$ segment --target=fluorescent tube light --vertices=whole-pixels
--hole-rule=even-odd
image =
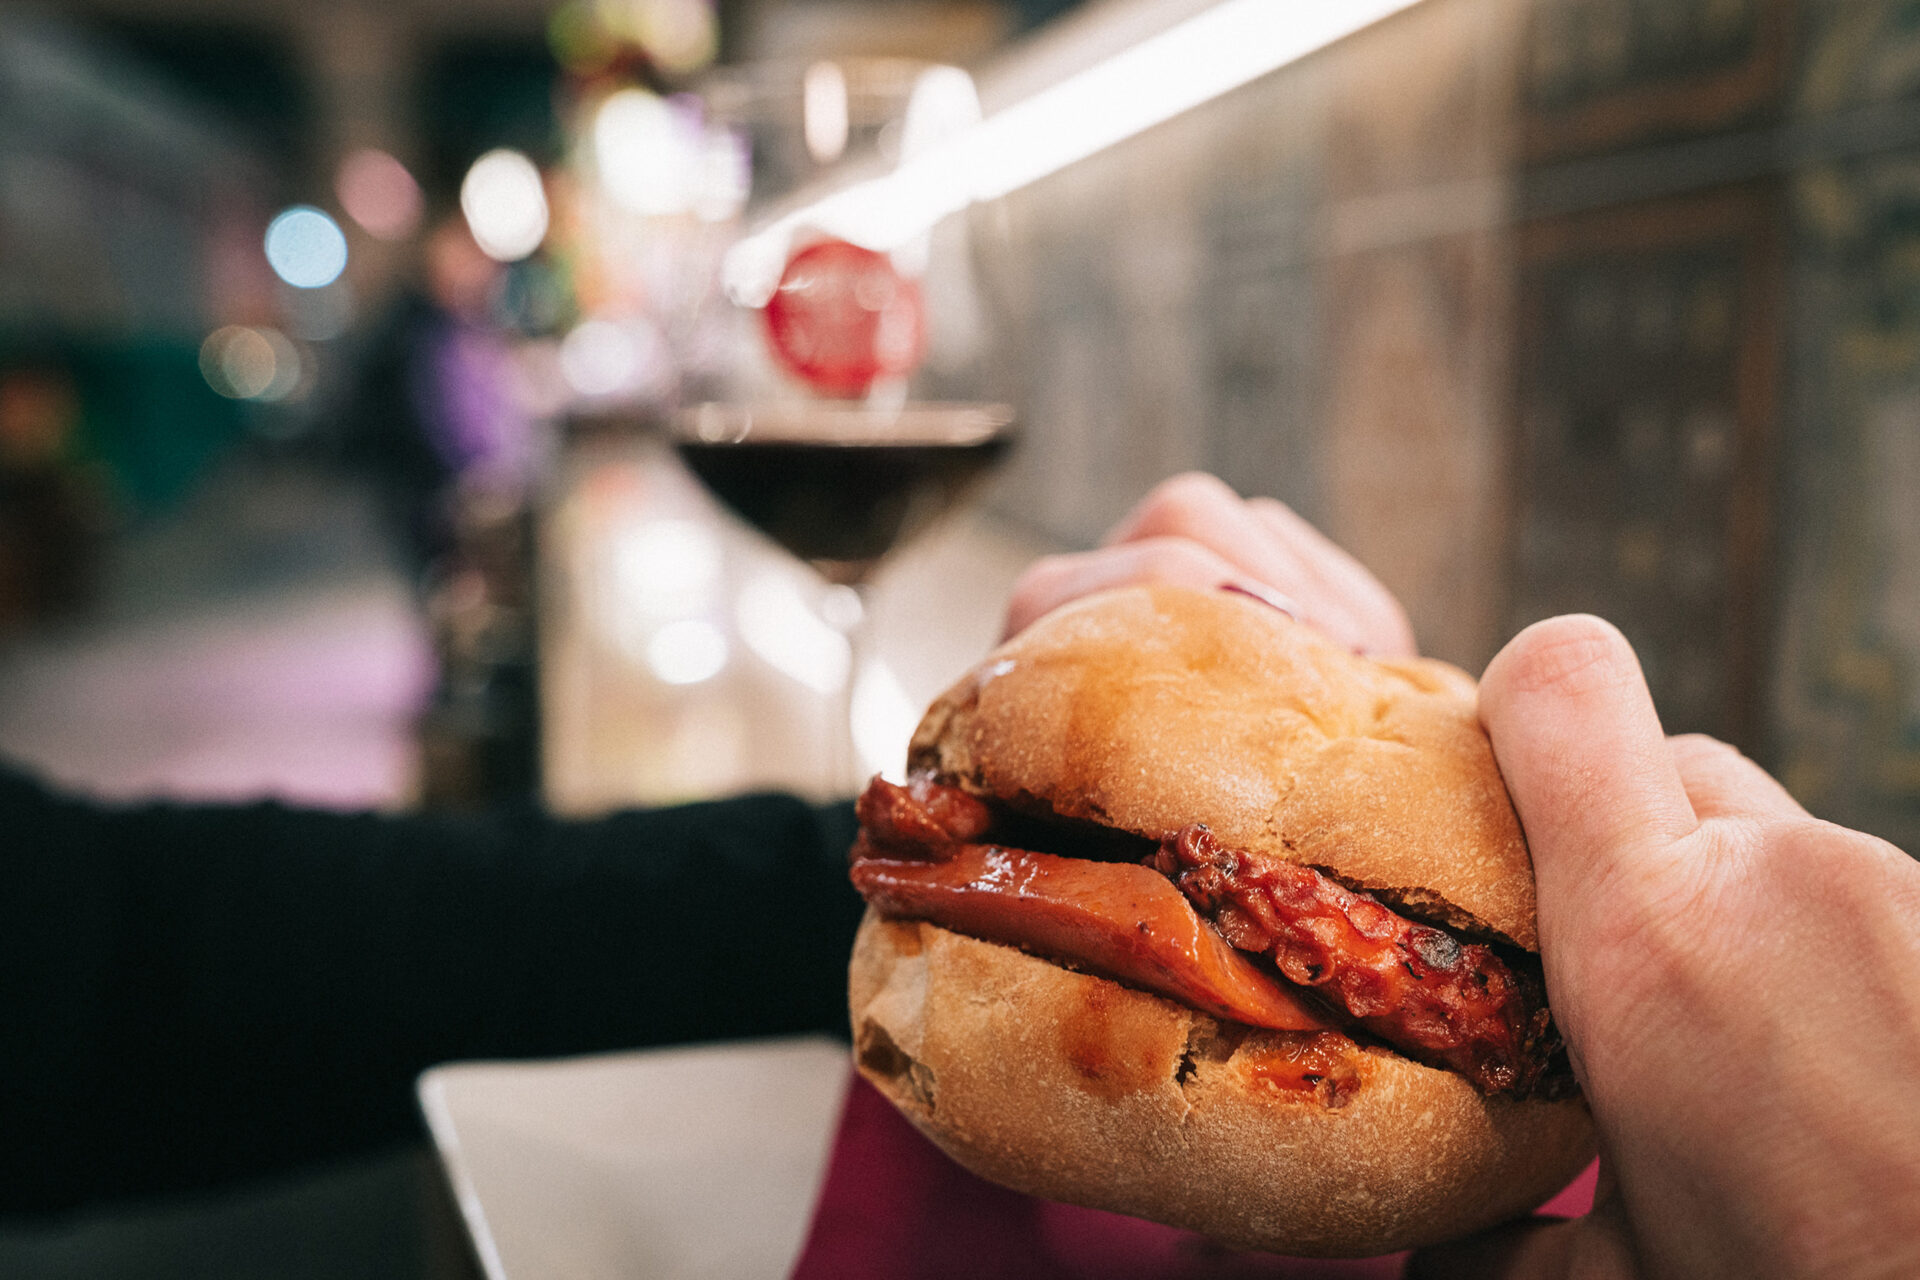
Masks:
[[[1418,0],[1225,0],[1211,8],[995,113],[938,145],[910,157],[886,175],[853,184],[783,216],[738,243],[729,253],[722,274],[730,295],[745,306],[762,306],[777,285],[793,235],[807,228],[880,251],[896,250],[973,203],[1003,196],[1337,41],[1414,3]]]

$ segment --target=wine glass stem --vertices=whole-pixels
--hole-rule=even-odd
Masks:
[[[873,636],[869,592],[863,583],[837,585],[833,590],[842,593],[830,618],[846,640],[848,658],[846,676],[840,690],[837,719],[831,734],[829,791],[836,796],[858,793],[867,781],[867,764],[861,752],[858,718],[860,707],[861,680],[870,659]]]

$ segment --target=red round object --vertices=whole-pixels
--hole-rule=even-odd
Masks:
[[[918,365],[925,348],[924,306],[918,284],[902,275],[886,255],[837,240],[815,242],[792,256],[764,313],[769,343],[780,364],[820,392],[847,397],[863,395],[878,378],[908,374]]]

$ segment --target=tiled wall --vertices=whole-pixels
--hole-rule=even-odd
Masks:
[[[1014,394],[1030,419],[1029,441],[1001,501],[1070,541],[1090,541],[1154,480],[1180,467],[1208,467],[1245,491],[1275,494],[1328,528],[1404,596],[1430,651],[1475,665],[1496,647],[1508,424],[1509,189],[1517,63],[1526,9],[1516,1],[1431,2],[1015,195],[1003,212],[1012,249],[989,275],[1002,313]]]
[[[1426,650],[1477,669],[1519,625],[1553,612],[1589,608],[1619,621],[1640,649],[1669,727],[1727,736],[1775,767],[1815,811],[1920,847],[1920,28],[1892,0],[1429,0],[1396,18],[1015,195],[998,211],[985,277],[1000,321],[1001,372],[1028,419],[1026,444],[997,493],[998,506],[1069,542],[1089,542],[1158,476],[1194,465],[1291,502],[1361,555],[1406,602]]]

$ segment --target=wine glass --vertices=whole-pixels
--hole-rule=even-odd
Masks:
[[[889,410],[856,404],[756,405],[709,402],[680,416],[672,440],[681,459],[725,506],[812,567],[831,585],[862,588],[884,556],[967,496],[984,473],[1005,454],[1012,441],[1012,413],[1004,405],[916,403]]]
[[[1007,406],[979,399],[984,347],[972,281],[969,230],[960,218],[927,229],[884,252],[840,238],[806,211],[979,118],[970,80],[959,69],[896,60],[865,59],[725,71],[702,92],[710,127],[734,130],[750,160],[749,196],[733,242],[717,264],[714,305],[704,317],[709,332],[725,335],[682,364],[691,403],[672,419],[670,441],[683,462],[726,507],[814,569],[826,585],[819,612],[847,639],[849,657],[833,772],[843,786],[864,782],[851,721],[869,633],[864,589],[883,557],[966,499],[1014,441],[1014,415]]]

